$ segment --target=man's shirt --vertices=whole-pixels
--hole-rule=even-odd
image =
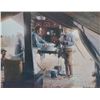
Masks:
[[[72,33],[67,33],[63,34],[60,38],[60,41],[64,47],[65,48],[73,48],[73,47],[75,43],[75,39]]]
[[[36,34],[38,33],[33,32],[32,34],[32,38],[34,35],[35,38],[34,39],[36,40],[36,44],[38,48],[43,48],[43,45],[47,43],[46,41],[42,39],[43,38],[38,35]]]

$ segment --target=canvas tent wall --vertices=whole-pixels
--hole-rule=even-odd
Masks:
[[[74,16],[74,13],[71,17],[70,15],[72,14],[68,13],[66,13],[62,12],[64,13],[60,12],[44,12],[40,13],[47,17],[55,21],[64,26],[69,27],[77,27],[79,29],[81,28],[77,25],[80,24],[81,25],[87,27],[85,28],[89,28],[89,29],[94,31],[93,35],[94,34],[100,34],[100,16],[98,15],[100,15],[98,12],[97,15],[94,13],[75,13],[76,16]],[[97,55],[97,58],[95,59],[99,66],[100,62],[100,58],[99,60],[100,55],[99,51],[94,44],[96,43],[91,43],[91,44],[87,45],[88,44],[85,44],[90,51],[90,54],[92,51],[91,50],[89,47],[89,45],[91,46],[90,47],[93,46],[92,50],[94,47],[95,51],[94,53],[97,53],[95,55]],[[100,42],[100,39],[98,39],[97,43]],[[86,39],[87,36],[85,36],[83,40]],[[96,58],[93,56],[94,54],[92,53],[93,55],[92,56],[94,57],[92,58]],[[75,24],[75,22],[78,23],[78,24]],[[89,20],[88,22],[86,21]],[[87,39],[90,41],[88,38]],[[95,19],[94,17],[95,15]],[[81,34],[83,34],[82,32]],[[92,40],[91,42],[93,42]]]

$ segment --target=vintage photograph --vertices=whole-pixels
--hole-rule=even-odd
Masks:
[[[0,55],[1,59],[0,84],[1,88],[99,88],[100,86],[100,12],[1,12],[1,32],[0,37],[1,43],[0,45],[1,49],[1,53]]]

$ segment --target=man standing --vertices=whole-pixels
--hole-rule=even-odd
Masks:
[[[17,38],[17,40],[15,50],[15,56],[21,59],[22,60],[24,60],[24,50],[23,39],[22,41],[23,37],[21,33],[18,33]]]
[[[42,34],[43,36],[42,32],[43,32],[41,27],[37,27],[35,30],[35,32],[32,32],[32,36],[33,44],[35,41],[35,45],[39,48],[43,50],[46,50],[48,46],[48,43],[44,40]]]
[[[1,49],[1,70],[5,69],[4,68],[5,59],[6,53],[7,51],[5,49]]]
[[[72,29],[71,29],[64,27],[63,30],[62,36],[60,38],[60,42],[62,45],[64,56],[65,63],[66,71],[67,76],[70,77],[73,75],[72,70],[72,49],[74,45],[75,39],[72,33]]]

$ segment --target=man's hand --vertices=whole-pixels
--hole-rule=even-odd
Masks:
[[[43,47],[46,48],[49,46],[47,44],[43,44]]]

